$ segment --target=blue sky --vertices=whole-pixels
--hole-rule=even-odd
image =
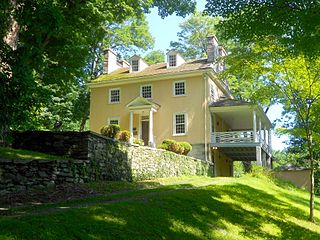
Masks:
[[[150,14],[147,15],[147,19],[149,23],[149,27],[151,33],[155,39],[155,43],[154,50],[161,50],[165,52],[169,47],[171,41],[177,41],[178,39],[177,34],[180,30],[179,25],[181,22],[187,20],[183,18],[173,15],[174,16],[169,16],[164,19],[157,15],[157,9],[152,9]],[[277,105],[271,107],[268,112],[268,116],[271,121],[272,122],[277,119],[281,117],[282,108],[281,105]],[[274,134],[272,139],[272,143],[273,149],[278,150],[282,150],[286,145],[282,142],[287,139],[285,136],[279,137]],[[197,1],[197,9],[200,11],[204,10],[205,6],[205,0]],[[279,123],[276,127],[279,127]]]

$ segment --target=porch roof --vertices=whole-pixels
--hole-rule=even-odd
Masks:
[[[253,104],[249,102],[240,100],[227,99],[222,100],[210,103],[209,106],[211,112],[216,114],[222,118],[231,128],[235,130],[252,129],[253,127],[253,111],[256,111],[257,116],[261,119],[263,125],[268,129],[272,128],[272,125],[266,114],[264,112],[261,106]]]
[[[156,111],[160,106],[160,105],[149,100],[140,96],[139,96],[127,104],[127,106],[129,109],[130,110],[135,110],[152,109],[150,110]]]

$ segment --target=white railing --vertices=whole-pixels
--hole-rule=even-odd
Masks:
[[[212,133],[211,137],[212,143],[248,143],[255,142],[255,140],[257,137],[255,139],[254,135],[254,132],[252,131],[230,131],[228,132],[218,132]]]

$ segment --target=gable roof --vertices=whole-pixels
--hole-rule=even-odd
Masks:
[[[160,105],[151,101],[140,96],[136,98],[126,105],[130,109],[150,108],[158,109],[160,106]]]
[[[183,72],[187,72],[191,71],[207,69],[212,68],[210,63],[207,62],[207,59],[197,59],[199,60],[194,60],[186,62],[179,66],[174,68],[167,68],[167,63],[160,63],[151,65],[147,67],[143,70],[139,72],[129,73],[130,69],[127,67],[123,67],[116,70],[109,74],[105,74],[101,75],[96,79],[92,81],[92,83],[105,82],[103,81],[113,80],[117,80],[131,78],[146,76],[152,76],[161,74],[165,74]]]

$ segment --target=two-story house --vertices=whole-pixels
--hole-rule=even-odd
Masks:
[[[110,49],[105,51],[104,73],[90,84],[91,95],[90,112],[90,129],[98,133],[103,125],[110,124],[119,124],[122,129],[129,130],[132,134],[132,138],[142,139],[147,146],[154,147],[166,139],[173,139],[177,141],[186,141],[191,143],[193,148],[189,155],[215,163],[215,176],[232,176],[233,161],[256,161],[260,165],[271,165],[271,124],[261,107],[244,102],[234,100],[229,90],[226,82],[217,79],[217,72],[224,70],[224,65],[216,60],[221,56],[225,56],[226,52],[219,44],[215,36],[208,38],[208,58],[189,61],[185,61],[179,53],[173,50],[168,52],[166,62],[157,64],[149,65],[140,57],[136,55],[131,58],[129,62],[123,60],[118,62],[116,53]]]

